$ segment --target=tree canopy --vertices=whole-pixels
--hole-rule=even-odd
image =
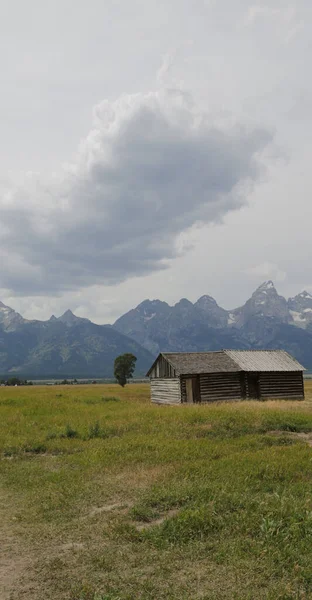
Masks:
[[[128,379],[132,378],[134,372],[137,359],[134,355],[130,353],[125,354],[121,355],[116,358],[114,364],[114,375],[118,383],[123,387],[126,385]]]

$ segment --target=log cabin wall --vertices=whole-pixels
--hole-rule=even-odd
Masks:
[[[186,378],[184,377],[180,377],[180,385],[181,401],[182,403],[186,403],[187,402],[186,393]]]
[[[200,386],[200,398],[201,403],[211,402],[221,400],[239,400],[243,398],[243,391],[241,375],[238,371],[238,373],[226,373],[202,374],[199,376]],[[181,402],[187,402],[186,389],[186,380],[190,378],[184,375],[181,379]]]
[[[238,400],[242,399],[242,390],[240,373],[218,373],[214,374],[200,375],[200,384],[201,402],[203,403],[221,400]]]
[[[157,377],[151,379],[151,400],[153,403],[170,405],[171,404],[181,404],[181,395],[180,378],[161,378]]]
[[[304,385],[302,372],[298,371],[293,372],[289,371],[287,372],[259,372],[259,390],[261,399],[271,398],[292,399],[304,399]]]
[[[200,402],[204,403],[222,400],[281,398],[304,399],[303,367],[284,351],[229,351],[201,353],[161,353],[153,364],[147,375],[151,378],[151,394],[153,402],[166,404],[189,403]]]

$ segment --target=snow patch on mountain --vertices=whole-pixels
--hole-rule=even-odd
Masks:
[[[289,311],[294,321],[298,323],[300,322],[304,322],[305,320],[303,316],[302,316],[300,312],[292,310]]]
[[[156,316],[156,312],[148,316],[145,316],[143,317],[144,321],[149,321],[155,317]]]
[[[272,289],[276,290],[275,289],[274,283],[270,280],[269,281],[265,281],[264,283],[260,285],[256,291],[259,292],[266,293],[268,289],[269,290]]]

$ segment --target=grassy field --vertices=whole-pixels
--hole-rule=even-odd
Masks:
[[[306,400],[302,402],[257,402],[223,403],[201,406],[159,407],[150,405],[148,385],[130,385],[123,390],[116,386],[93,386],[0,388],[0,600],[137,600],[290,599],[312,598],[312,433],[312,384],[309,380],[306,384]]]

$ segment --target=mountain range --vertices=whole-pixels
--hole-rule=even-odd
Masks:
[[[0,302],[0,375],[23,375],[28,378],[89,377],[111,377],[113,373],[113,366],[114,358],[120,354],[127,352],[133,353],[137,358],[137,375],[144,375],[153,358],[149,352],[129,337],[125,336],[109,325],[97,325],[86,319],[77,317],[69,310],[57,319],[54,315],[47,321],[27,320],[12,309]]]
[[[131,338],[155,355],[161,350],[172,351],[194,351],[217,350],[221,348],[246,349],[286,349],[307,367],[312,369],[312,296],[306,290],[288,300],[278,294],[272,281],[266,281],[256,290],[243,306],[230,310],[226,310],[218,305],[214,298],[208,295],[203,296],[193,303],[186,299],[182,299],[173,306],[159,300],[146,300],[117,320],[114,325],[115,329]]]
[[[287,300],[278,294],[272,281],[266,281],[256,290],[243,306],[232,310],[224,310],[210,295],[204,295],[194,303],[184,298],[172,307],[162,300],[146,300],[122,316],[112,325],[98,325],[85,318],[77,317],[69,310],[57,318],[53,315],[48,321],[28,320],[0,301],[0,375],[15,374],[30,377],[112,377],[114,358],[123,352],[131,352],[138,357],[136,375],[142,377],[159,351],[194,351],[217,350],[222,348],[243,349],[283,348],[296,357],[306,367],[312,370],[312,297],[306,290]]]

